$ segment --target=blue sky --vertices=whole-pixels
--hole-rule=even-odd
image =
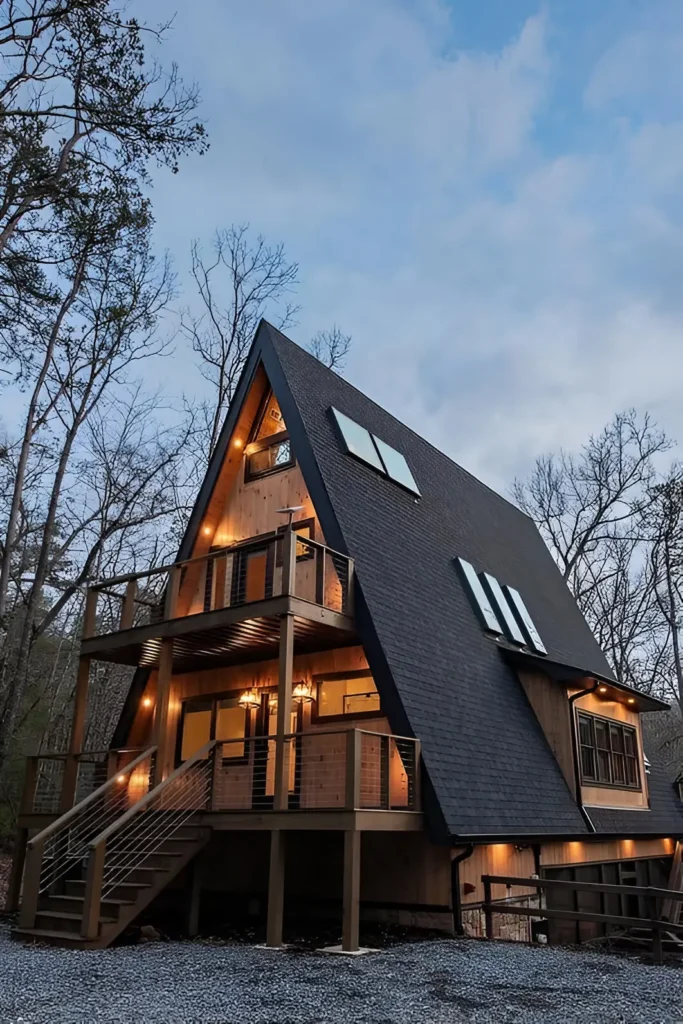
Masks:
[[[674,437],[683,442],[682,348],[683,4],[678,0],[556,0],[541,5],[518,0],[196,0],[181,6],[163,53],[200,84],[212,145],[207,157],[186,159],[179,175],[155,174],[157,244],[174,252],[181,285],[185,287],[190,240],[209,239],[215,228],[246,221],[272,241],[282,241],[301,268],[299,325],[289,333],[300,342],[335,322],[354,336],[346,377],[445,451],[501,491],[544,449],[576,445],[623,407],[647,408]],[[203,385],[181,345],[165,373],[172,388],[199,396]],[[150,22],[167,16],[168,0],[145,0],[138,6]]]

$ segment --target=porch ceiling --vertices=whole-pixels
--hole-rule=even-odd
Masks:
[[[178,672],[270,659],[278,656],[279,644],[280,617],[270,616],[227,623],[210,629],[191,630],[173,639],[173,671]],[[126,639],[121,633],[105,638],[96,638],[101,641],[93,656],[99,660],[150,668],[158,666],[162,636],[142,639],[134,636],[136,630],[130,630]],[[295,653],[305,653],[339,647],[356,642],[355,633],[295,615],[294,620]],[[113,644],[114,639],[125,642]]]

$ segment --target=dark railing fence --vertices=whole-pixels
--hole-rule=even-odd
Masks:
[[[175,617],[239,606],[283,595],[287,590],[283,577],[283,557],[284,533],[278,533],[213,550],[191,559],[138,573],[121,576],[94,584],[88,589],[90,626],[84,635],[101,635],[140,626],[156,624]],[[321,543],[297,535],[292,591],[294,596],[348,615],[353,615],[353,560]]]
[[[487,938],[494,938],[494,914],[516,915],[526,917],[594,923],[623,928],[651,928],[653,958],[662,963],[663,955],[662,937],[664,932],[677,933],[683,932],[683,921],[664,918],[662,911],[663,906],[670,908],[683,902],[683,891],[651,887],[537,878],[483,875],[485,932]],[[540,892],[559,891],[574,891],[617,896],[642,897],[648,910],[648,916],[642,917],[549,907],[532,907],[515,905],[508,902],[493,902],[491,889],[494,884],[526,888]]]

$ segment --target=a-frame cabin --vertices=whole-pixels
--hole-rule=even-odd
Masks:
[[[207,908],[226,916],[236,909],[265,913],[268,945],[281,945],[285,911],[342,909],[342,948],[358,948],[359,917],[480,934],[483,874],[665,884],[676,838],[683,832],[683,809],[676,790],[643,752],[641,715],[667,706],[617,681],[531,520],[268,324],[262,321],[174,564],[95,585],[88,592],[70,750],[29,759],[9,901],[20,912],[15,937],[83,947],[106,946],[164,897],[186,907],[188,930],[195,933]],[[109,752],[82,749],[91,661],[98,659],[137,667]],[[554,937],[577,938],[556,925]],[[492,899],[511,895],[500,885]]]

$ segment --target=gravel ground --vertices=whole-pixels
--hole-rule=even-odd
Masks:
[[[565,949],[459,940],[444,940],[406,944],[357,959],[310,953],[268,951],[248,946],[185,942],[162,942],[98,951],[75,951],[21,946],[10,941],[7,927],[0,928],[0,1021],[15,1024],[92,1024],[265,1024],[326,1024],[362,1022],[377,1024],[439,1024],[466,1021],[499,1024],[507,1022],[656,1024],[683,1021],[683,971],[675,966],[658,967],[625,957]]]

